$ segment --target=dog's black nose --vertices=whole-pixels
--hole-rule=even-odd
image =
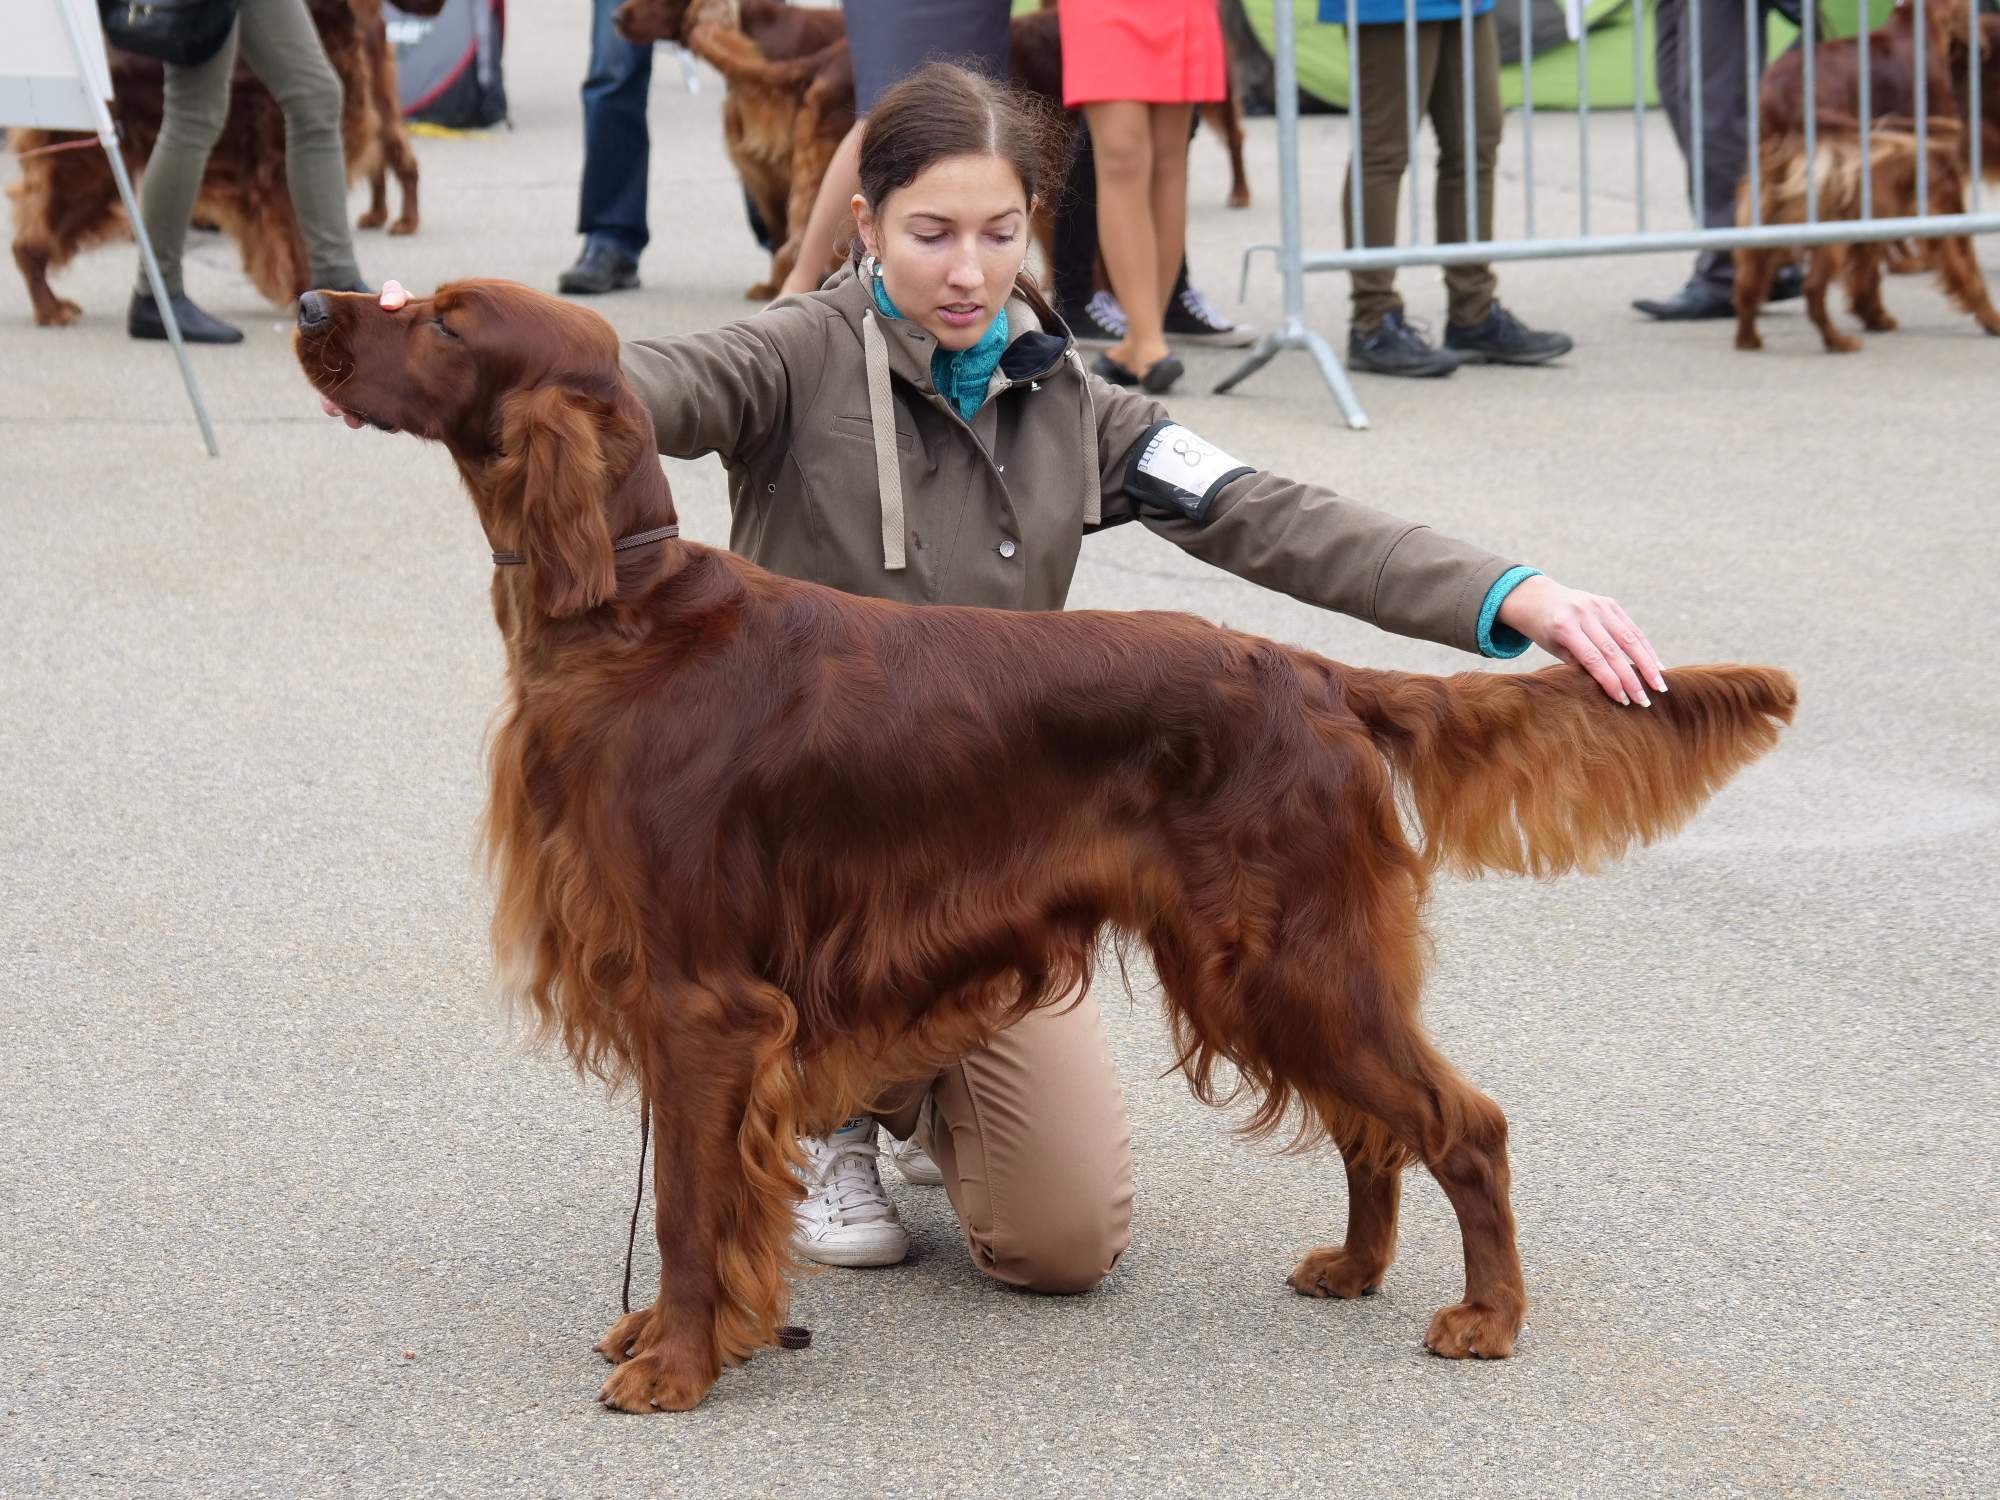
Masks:
[[[301,328],[311,329],[320,327],[330,319],[330,310],[324,297],[318,291],[308,291],[299,298],[297,321]]]

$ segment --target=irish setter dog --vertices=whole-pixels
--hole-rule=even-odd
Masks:
[[[245,273],[261,293],[276,304],[290,303],[309,281],[308,257],[289,192],[283,111],[266,87],[239,62],[224,127],[209,158],[195,207],[195,218],[214,225],[238,244]],[[11,142],[23,159],[20,177],[8,190],[13,198],[14,257],[29,291],[35,323],[45,326],[67,326],[82,315],[78,304],[55,293],[48,278],[83,250],[130,233],[112,169],[88,133],[21,130]],[[405,236],[418,228],[418,166],[403,131],[393,50],[387,40],[381,0],[307,0],[316,28],[344,91],[341,129],[348,179],[369,178],[372,200],[356,225]],[[137,182],[161,130],[164,80],[161,63],[115,50],[110,54],[115,96],[111,106],[129,175]],[[402,213],[389,223],[385,173],[398,179]],[[444,0],[407,0],[400,8],[413,14],[436,15]],[[81,143],[86,149],[41,149]]]
[[[1972,36],[1968,0],[1924,0],[1925,43],[1923,65],[1930,118],[1964,120],[1971,114],[1970,63]],[[1869,116],[1915,117],[1917,73],[1916,6],[1905,0],[1891,11],[1882,26],[1866,33],[1870,69]],[[1805,80],[1803,51],[1792,50],[1774,59],[1764,72],[1759,89],[1760,134],[1764,139],[1803,134],[1805,119]],[[1826,40],[1816,44],[1814,91],[1822,117],[1856,120],[1860,117],[1859,37]],[[2000,16],[1981,16],[1978,33],[1983,176],[2000,176]],[[1970,134],[1960,133],[1961,159],[1970,166]]]
[[[1803,135],[1764,139],[1760,146],[1760,217],[1766,225],[1805,223],[1808,215],[1808,179],[1817,178],[1821,220],[1859,219],[1863,178],[1872,179],[1872,210],[1881,217],[1963,213],[1966,207],[1958,125],[1950,119],[1930,121],[1925,146],[1928,156],[1928,204],[1918,202],[1919,139],[1910,120],[1887,116],[1874,124],[1864,162],[1857,121],[1828,116],[1817,136],[1814,159],[1807,162]],[[1809,252],[1805,291],[1808,312],[1830,353],[1855,352],[1861,341],[1837,328],[1826,307],[1826,292],[1835,279],[1843,277],[1850,307],[1869,331],[1889,331],[1898,326],[1881,301],[1881,275],[1894,247],[1886,242],[1819,245]],[[1989,334],[2000,334],[2000,312],[1993,307],[1969,236],[1956,234],[1931,241],[1939,281],[1951,299]],[[1797,255],[1789,248],[1754,248],[1735,251],[1734,303],[1737,315],[1736,347],[1746,351],[1764,347],[1756,322],[1776,270]],[[1738,224],[1750,224],[1750,183],[1747,176],[1738,191]]]
[[[798,1136],[864,1109],[895,1082],[928,1076],[1034,1006],[1063,1004],[1088,983],[1107,928],[1150,948],[1184,1071],[1203,1100],[1254,1095],[1253,1132],[1296,1121],[1301,1142],[1332,1140],[1345,1158],[1350,1203],[1346,1241],[1308,1252],[1290,1280],[1306,1296],[1352,1298],[1377,1288],[1393,1256],[1401,1169],[1422,1162],[1444,1187],[1463,1231],[1466,1295],[1431,1319],[1425,1343],[1441,1356],[1507,1357],[1527,1307],[1510,1204],[1505,1117],[1434,1050],[1416,1015],[1427,955],[1421,913],[1431,870],[1582,870],[1677,827],[1734,771],[1773,745],[1796,703],[1790,676],[1761,667],[1683,668],[1652,710],[1616,707],[1577,669],[1432,678],[1357,669],[1179,614],[1037,613],[893,605],[777,576],[729,553],[680,539],[648,412],[621,377],[617,336],[598,316],[510,283],[463,281],[390,313],[366,296],[308,293],[298,310],[297,355],[314,387],[366,422],[446,445],[499,563],[491,595],[508,662],[508,706],[494,734],[484,842],[498,886],[492,933],[502,988],[526,1001],[581,1069],[639,1090],[657,1125],[658,1300],[614,1323],[597,1348],[616,1366],[599,1399],[627,1411],[692,1408],[726,1367],[773,1343],[785,1313]],[[1400,786],[1424,835],[1414,846],[1397,807]]]

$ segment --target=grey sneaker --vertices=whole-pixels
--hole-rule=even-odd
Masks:
[[[1364,339],[1351,330],[1348,344],[1347,363],[1350,369],[1392,376],[1431,378],[1450,375],[1462,361],[1460,355],[1433,347],[1405,318],[1400,309],[1388,313],[1376,330]]]
[[[1519,365],[1537,365],[1551,361],[1571,351],[1574,341],[1564,333],[1530,330],[1495,299],[1483,321],[1468,327],[1448,323],[1445,338],[1447,349],[1459,355],[1465,362]]]

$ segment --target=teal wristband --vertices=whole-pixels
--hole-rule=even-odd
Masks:
[[[1511,569],[1496,580],[1484,600],[1478,621],[1477,634],[1478,649],[1483,656],[1498,659],[1511,659],[1523,654],[1532,643],[1526,636],[1508,626],[1497,623],[1497,615],[1501,605],[1514,588],[1529,578],[1543,575],[1537,569],[1523,566]]]

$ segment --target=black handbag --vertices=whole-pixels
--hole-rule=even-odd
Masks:
[[[97,0],[107,43],[117,48],[179,66],[194,66],[208,61],[220,50],[237,18],[239,0]]]

